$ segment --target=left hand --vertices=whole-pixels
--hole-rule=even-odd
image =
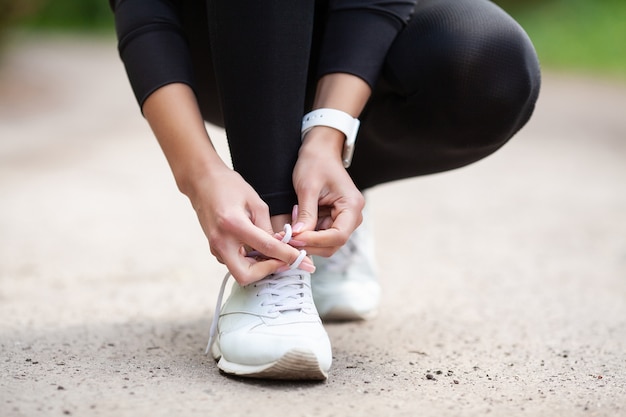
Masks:
[[[310,254],[328,257],[338,250],[348,239],[352,233],[362,222],[362,211],[365,203],[364,198],[353,182],[343,165],[341,157],[345,135],[334,129],[322,126],[316,126],[308,133],[301,146],[298,159],[293,172],[293,183],[298,199],[298,208],[293,220],[295,241]]]

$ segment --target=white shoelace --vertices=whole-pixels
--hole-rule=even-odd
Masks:
[[[265,286],[258,293],[258,295],[270,295],[270,299],[261,305],[270,307],[267,312],[271,314],[276,313],[282,313],[288,311],[300,311],[310,309],[314,306],[312,296],[306,296],[311,293],[310,288],[310,284],[300,278],[300,274],[295,274],[289,275],[284,272],[277,276],[270,276],[252,285],[259,286]]]
[[[267,286],[259,291],[259,295],[266,294],[272,294],[272,301],[265,305],[273,305],[269,312],[274,313],[278,313],[291,310],[301,310],[313,305],[313,300],[303,296],[303,285],[308,285],[297,276],[285,276],[275,277],[271,275],[251,285],[267,284]],[[215,310],[210,329],[209,339],[204,353],[207,354],[215,340],[219,318],[221,312],[223,296],[225,291],[226,284],[231,276],[231,272],[227,272],[223,279],[218,296]],[[306,250],[300,250],[300,253],[296,260],[289,266],[290,270],[297,269],[306,256]],[[285,235],[280,242],[287,243],[291,240],[292,234],[292,229],[290,224],[285,224],[284,229]],[[257,252],[249,253],[248,256],[257,256],[262,255]]]

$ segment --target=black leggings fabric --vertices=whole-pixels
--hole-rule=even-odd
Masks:
[[[357,186],[362,190],[390,181],[448,170],[469,164],[491,154],[507,142],[529,120],[538,96],[540,85],[540,71],[535,51],[527,35],[513,19],[488,0],[421,0],[418,4],[407,27],[400,32],[389,50],[380,79],[375,86],[372,97],[361,116],[361,127],[350,173]],[[208,0],[208,21],[196,18],[204,2],[188,1],[195,6],[184,8],[185,26],[190,33],[190,47],[196,79],[196,91],[204,116],[208,121],[226,128],[234,166],[268,203],[272,214],[289,213],[296,199],[290,180],[300,142],[300,120],[312,101],[326,4],[322,1],[292,0],[271,11],[276,2],[251,2],[243,9],[238,2]],[[265,39],[255,37],[255,30],[266,32],[272,26],[272,37],[289,37],[290,43],[280,43],[286,50],[274,55],[257,53]],[[244,31],[240,30],[237,21],[254,22]]]

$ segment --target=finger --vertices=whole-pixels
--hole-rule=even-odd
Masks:
[[[259,280],[271,274],[275,270],[285,265],[284,262],[274,259],[269,259],[265,258],[261,259],[248,257],[245,248],[241,245],[238,250],[235,245],[230,245],[231,247],[224,250],[221,256],[230,273],[237,282],[241,285],[245,285]]]
[[[247,285],[257,281],[275,273],[291,269],[292,267],[279,260],[270,258],[253,258],[241,256],[239,257],[229,258],[227,265],[231,274],[240,285]],[[305,257],[297,268],[312,273],[316,270],[312,261],[309,257]]]
[[[270,234],[272,234],[273,231],[270,218],[269,206],[263,202],[260,203],[249,208],[250,212],[250,217],[253,224],[258,227]]]
[[[300,255],[300,250],[293,247],[288,244],[281,241],[257,227],[249,224],[239,226],[239,230],[234,231],[236,236],[248,245],[261,254],[266,258],[271,258],[279,260],[284,264],[291,265],[297,260]],[[304,260],[299,268],[313,273],[314,267],[311,261]]]
[[[303,231],[315,229],[317,222],[319,193],[311,190],[303,190],[298,193],[298,204],[296,212],[297,212],[297,219],[293,226],[293,232],[297,234]]]
[[[331,216],[326,216],[318,218],[318,224],[317,222],[316,230],[324,230],[329,228],[332,226],[333,220]]]
[[[352,233],[362,221],[362,215],[360,211],[354,211],[346,209],[339,213],[329,226],[320,230],[312,232],[304,232],[298,235],[298,240],[306,243],[304,248],[308,253],[322,255],[332,253],[345,244]],[[331,220],[323,220],[321,225],[323,225]]]
[[[324,230],[303,232],[299,237],[307,243],[302,248],[307,251],[308,254],[322,256],[326,257],[331,255],[339,249],[346,241],[341,237],[335,229],[326,229]]]
[[[242,260],[232,267],[229,270],[234,279],[241,285],[247,285],[262,279],[271,274],[285,265],[283,262],[275,259],[266,259],[261,261],[251,260],[248,257],[248,260]]]
[[[293,225],[297,223],[298,211],[299,208],[297,204],[295,204],[292,209],[291,220],[291,224]]]

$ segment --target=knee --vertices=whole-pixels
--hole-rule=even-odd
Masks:
[[[466,87],[460,92],[469,95],[466,99],[474,104],[473,108],[474,116],[482,120],[491,120],[498,119],[500,132],[507,139],[520,129],[529,119],[534,109],[539,93],[541,82],[541,72],[536,52],[529,38],[522,28],[511,19],[510,25],[502,27],[497,26],[487,31],[474,47],[473,58],[465,60],[468,64],[464,67],[459,65],[458,76]]]
[[[532,43],[522,28],[508,15],[492,3],[485,1],[460,1],[424,2],[423,9],[419,9],[407,28],[400,35],[390,50],[384,75],[392,90],[413,104],[419,118],[431,124],[436,120],[448,131],[451,124],[459,134],[447,135],[448,145],[455,148],[482,147],[491,148],[498,147],[522,127],[529,119],[538,96],[541,81],[538,59]],[[447,19],[434,19],[443,14]]]
[[[540,69],[536,53],[528,37],[520,28],[517,32],[505,32],[496,30],[488,34],[468,48],[464,60],[460,54],[461,60],[449,64],[450,88],[446,93],[449,100],[445,105],[450,115],[466,133],[456,136],[451,144],[458,149],[472,150],[487,155],[499,148],[505,143],[527,123],[533,113],[539,93],[541,81]]]

